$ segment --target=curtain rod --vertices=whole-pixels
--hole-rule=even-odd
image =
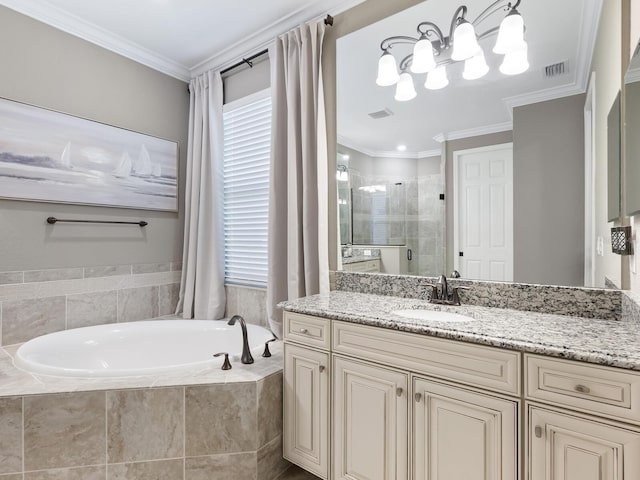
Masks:
[[[268,53],[268,49],[264,49],[246,58],[243,58],[235,64],[222,70],[219,74],[223,75],[241,66],[246,64],[251,68],[253,68],[253,60],[260,57],[265,54]],[[324,24],[328,26],[333,26],[334,18],[330,15],[328,13],[324,20]]]

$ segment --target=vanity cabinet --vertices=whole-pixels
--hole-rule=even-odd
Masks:
[[[369,260],[351,263],[343,264],[343,270],[350,272],[373,273],[379,273],[381,270],[381,266],[380,259],[372,259],[374,260]]]

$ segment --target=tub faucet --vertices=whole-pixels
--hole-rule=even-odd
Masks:
[[[242,364],[251,364],[255,362],[251,354],[248,341],[248,337],[246,323],[243,317],[239,315],[235,315],[228,321],[228,325],[232,326],[235,325],[236,321],[239,321],[241,326],[243,341],[243,345],[241,359]]]

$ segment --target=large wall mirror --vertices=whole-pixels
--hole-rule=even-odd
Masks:
[[[620,284],[619,258],[610,253],[606,231],[606,185],[599,191],[585,176],[585,133],[590,131],[585,122],[586,94],[603,0],[523,0],[516,6],[524,22],[527,48],[514,49],[510,55],[494,53],[499,27],[507,12],[507,2],[468,0],[464,12],[447,0],[428,0],[337,39],[336,52],[338,220],[341,246],[339,268],[356,271],[372,270],[388,273],[435,276],[455,270],[465,278],[550,284],[599,286]],[[461,55],[449,35],[455,13],[472,23],[485,59],[476,54],[472,61],[453,61]],[[414,46],[422,34],[430,41],[437,68],[425,73],[412,72]],[[388,74],[396,67],[400,78],[380,78],[379,63],[384,52]],[[597,271],[595,265],[605,257],[619,268]],[[594,224],[601,204],[603,228],[598,236]],[[428,68],[423,65],[413,69],[423,72]],[[619,45],[611,54],[620,56]],[[369,260],[380,258],[377,266]]]
[[[640,41],[633,53],[634,53],[627,71],[624,78],[625,86],[625,118],[626,140],[625,154],[626,164],[625,180],[626,182],[626,210],[628,215],[637,215],[640,211],[640,190],[637,185],[640,185]]]

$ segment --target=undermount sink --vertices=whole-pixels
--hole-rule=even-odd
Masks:
[[[419,320],[443,322],[455,323],[475,321],[476,319],[472,317],[456,313],[442,311],[426,310],[409,309],[407,310],[398,310],[391,312],[394,314],[402,317]]]

